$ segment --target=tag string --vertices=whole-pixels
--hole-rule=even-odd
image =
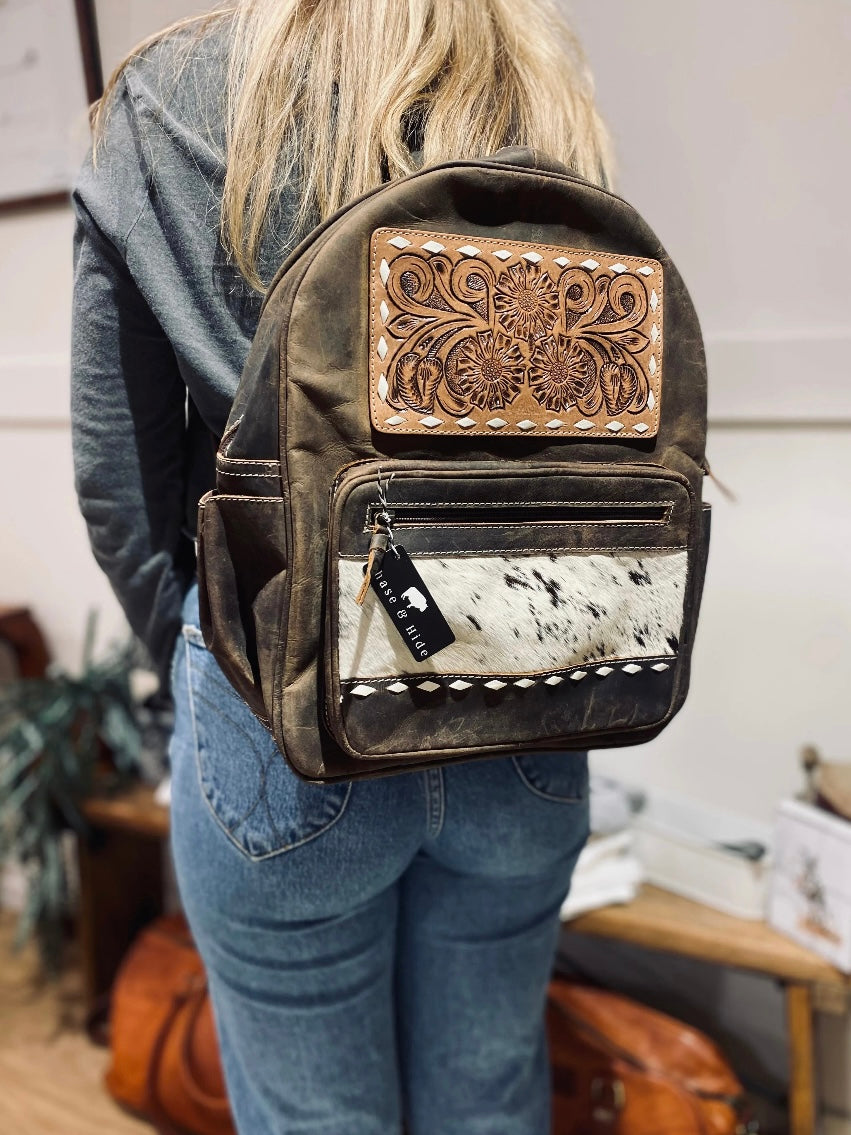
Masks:
[[[395,545],[391,525],[391,518],[386,494],[393,477],[392,472],[385,485],[382,484],[380,468],[378,474],[378,493],[381,510],[374,518],[367,562],[365,566],[363,582],[355,598],[357,604],[362,605],[366,599],[372,579],[373,572],[378,564],[380,564],[388,548],[392,549],[396,557],[399,558],[399,552]]]
[[[389,539],[388,545],[398,559],[399,553],[396,547],[391,522],[390,507],[386,496],[396,472],[391,472],[385,483],[382,485],[382,471],[380,466],[377,473],[377,489],[379,500],[382,510],[375,518],[375,523],[385,528]]]

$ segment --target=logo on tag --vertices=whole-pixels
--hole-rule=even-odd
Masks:
[[[409,587],[402,595],[402,600],[415,607],[421,612],[425,611],[428,605],[426,598],[422,594],[416,587]]]
[[[395,544],[384,555],[379,569],[372,571],[371,586],[415,660],[424,660],[455,641],[455,637],[428,589],[404,548]]]

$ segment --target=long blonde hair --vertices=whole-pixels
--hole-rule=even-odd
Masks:
[[[114,73],[93,118],[96,143],[102,135],[112,89],[126,64],[158,41],[188,28],[190,43],[218,20],[232,20],[226,95],[226,170],[221,211],[222,242],[245,277],[259,288],[258,260],[267,214],[293,175],[298,177],[300,204],[296,225],[316,216],[323,218],[383,180],[407,175],[418,166],[409,144],[417,137],[423,165],[455,158],[484,156],[508,144],[528,145],[553,155],[590,181],[610,180],[610,156],[606,132],[596,109],[590,76],[577,40],[558,13],[558,0],[237,0],[194,20],[183,20],[139,45]]]

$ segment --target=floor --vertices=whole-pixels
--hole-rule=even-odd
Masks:
[[[82,1028],[82,1001],[79,974],[71,967],[56,986],[47,986],[38,981],[33,951],[27,950],[17,955],[10,953],[15,915],[0,911],[0,1131],[5,1135],[152,1135],[153,1128],[127,1114],[108,1097],[101,1083],[108,1060],[108,1051],[91,1044]],[[841,1117],[824,1117],[820,1135],[851,1135],[851,1122]]]
[[[72,969],[56,986],[48,987],[38,982],[33,952],[28,950],[14,956],[10,953],[15,916],[0,912],[0,1131],[7,1135],[151,1135],[153,1129],[123,1112],[107,1095],[101,1084],[108,1057],[107,1050],[92,1045],[82,1030],[82,1001],[78,974]]]

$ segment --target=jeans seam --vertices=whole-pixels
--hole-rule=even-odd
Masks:
[[[522,769],[517,754],[513,754],[511,758],[512,763],[519,778],[529,792],[548,801],[564,804],[582,804],[587,798],[587,794],[561,795],[544,791],[536,786]]]
[[[443,774],[443,770],[439,768],[425,769],[425,782],[427,813],[427,825],[429,834],[433,839],[439,836],[443,827],[445,812],[445,798]]]

